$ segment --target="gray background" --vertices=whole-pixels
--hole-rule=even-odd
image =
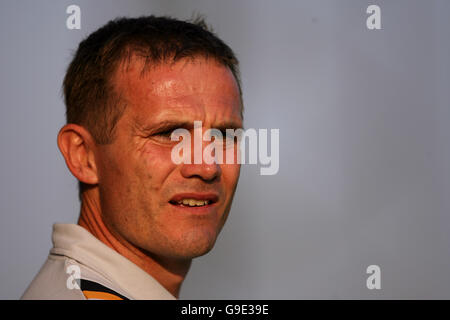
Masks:
[[[50,235],[53,222],[75,223],[79,210],[76,183],[66,168],[56,145],[56,134],[64,122],[64,107],[61,95],[61,83],[72,53],[81,39],[114,17],[162,14],[188,19],[194,12],[203,13],[217,33],[236,51],[241,62],[245,104],[245,124],[247,128],[280,128],[280,170],[276,176],[260,176],[258,166],[244,166],[230,217],[213,251],[195,261],[182,289],[181,298],[292,299],[343,298],[450,298],[450,74],[450,1],[313,0],[303,1],[184,1],[9,1],[0,3],[0,153],[0,299],[18,299],[44,262],[51,244]],[[369,31],[366,27],[366,7],[377,3],[381,8],[382,30]],[[65,7],[74,3],[81,7],[81,30],[67,30]],[[381,290],[367,290],[366,285],[366,267],[372,264],[381,266]]]

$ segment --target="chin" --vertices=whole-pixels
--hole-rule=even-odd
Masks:
[[[191,259],[202,256],[208,253],[213,248],[216,241],[217,236],[217,232],[208,232],[204,230],[195,230],[184,234],[177,242],[174,246],[175,255],[179,258],[186,259]]]

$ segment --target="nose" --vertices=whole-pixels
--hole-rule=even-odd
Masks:
[[[205,162],[202,156],[206,146],[210,142],[202,141],[201,144],[201,149],[197,151],[201,151],[201,154],[197,154],[201,160],[200,159],[201,163],[195,163],[194,158],[195,160],[194,152],[195,154],[195,141],[193,141],[193,145],[191,147],[191,163],[185,163],[181,164],[181,175],[186,178],[198,177],[205,181],[212,181],[220,176],[222,172],[220,164],[215,161],[213,163],[209,163]]]
[[[182,164],[181,173],[184,178],[191,178],[196,176],[200,178],[205,181],[212,181],[220,177],[221,173],[221,168],[219,164],[215,163],[209,164],[203,162],[200,164]]]

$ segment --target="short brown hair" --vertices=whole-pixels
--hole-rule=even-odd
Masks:
[[[214,59],[231,70],[237,82],[241,99],[241,116],[243,112],[242,93],[239,71],[239,62],[231,48],[218,38],[206,24],[203,18],[198,17],[190,21],[182,21],[169,17],[144,16],[137,18],[119,18],[111,21],[90,35],[80,43],[74,57],[67,70],[63,84],[63,89],[66,107],[66,115],[67,123],[73,123],[85,127],[90,133],[97,144],[107,144],[113,142],[115,125],[122,115],[126,105],[113,85],[112,77],[119,64],[134,54],[145,59],[145,66],[156,65],[170,60],[174,62],[180,59],[202,57]],[[88,186],[79,182],[79,197]]]

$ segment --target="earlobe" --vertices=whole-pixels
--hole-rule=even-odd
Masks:
[[[98,184],[98,179],[97,170],[95,161],[94,152],[95,144],[89,132],[84,128],[75,124],[66,124],[59,132],[57,142],[60,150],[65,160],[67,167],[76,178],[80,181],[87,184]]]

